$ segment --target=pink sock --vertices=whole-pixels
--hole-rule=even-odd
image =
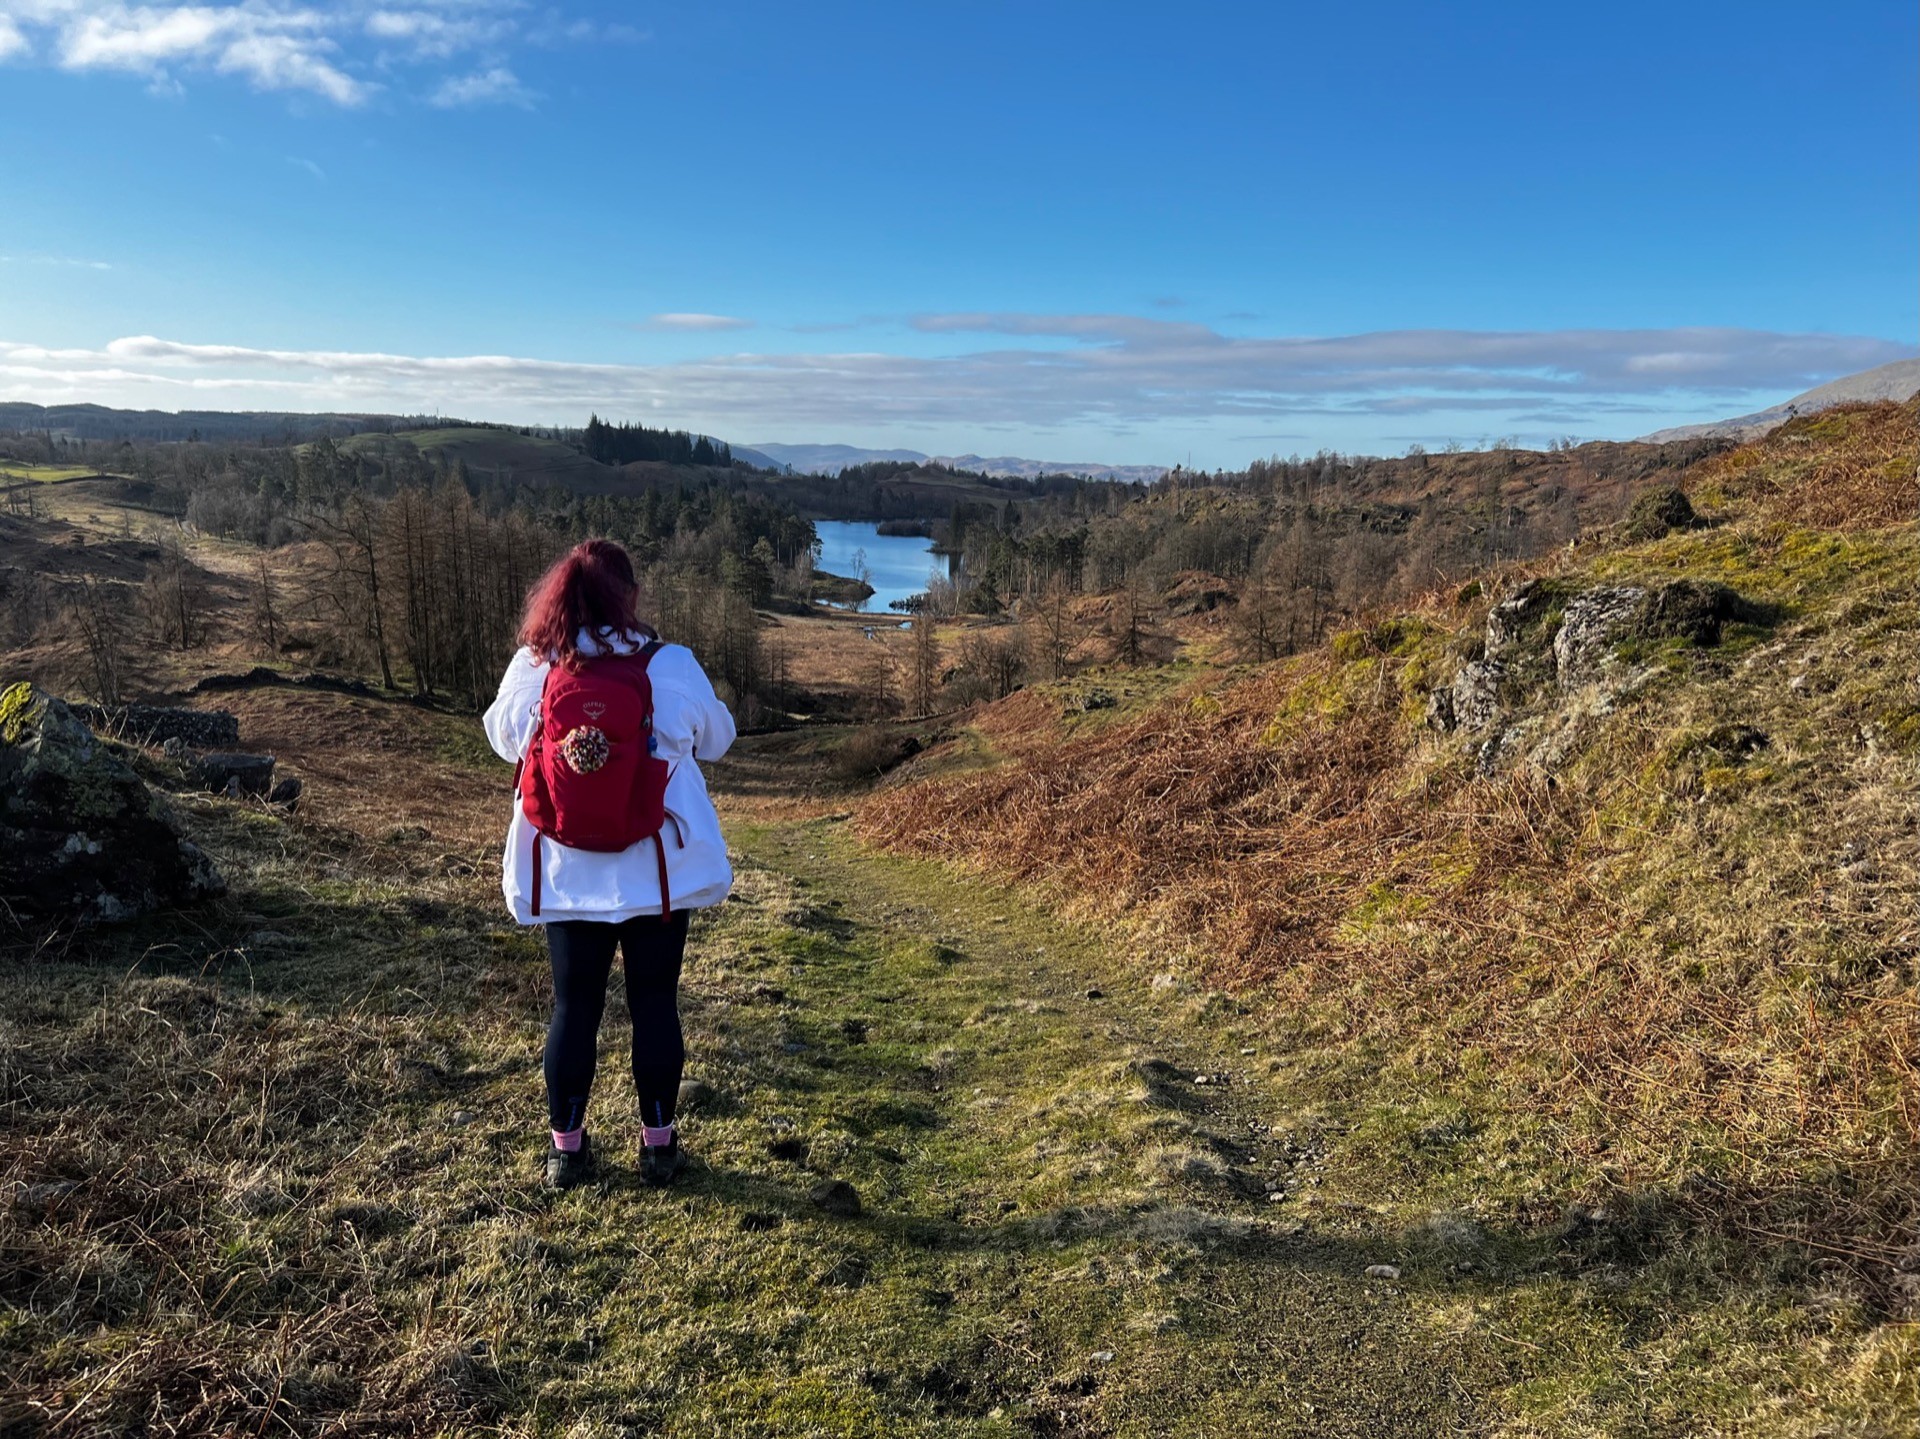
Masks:
[[[550,1131],[554,1148],[566,1152],[576,1152],[580,1150],[584,1133],[584,1127],[570,1131]]]
[[[671,1123],[663,1127],[643,1126],[644,1144],[648,1147],[665,1147],[673,1144],[675,1137],[675,1129]]]

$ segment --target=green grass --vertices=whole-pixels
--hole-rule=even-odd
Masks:
[[[0,462],[0,483],[33,482],[50,483],[96,476],[101,472],[91,467]]]
[[[1877,1392],[1895,1404],[1913,1355],[1864,1349],[1856,1311],[1815,1308],[1697,1252],[1664,1252],[1652,1217],[1571,1229],[1560,1223],[1561,1177],[1464,1077],[1437,1089],[1416,1063],[1370,1070],[1363,1056],[1291,1031],[1286,1017],[1196,989],[1169,958],[1129,954],[992,885],[855,848],[837,821],[733,827],[742,862],[737,899],[697,924],[685,984],[691,1064],[720,1097],[685,1125],[698,1167],[666,1194],[635,1184],[619,999],[610,1002],[593,1124],[614,1164],[601,1186],[553,1197],[533,1184],[544,1119],[538,1063],[548,990],[538,941],[503,921],[489,877],[454,878],[411,849],[199,799],[193,823],[236,881],[226,907],[186,925],[164,921],[0,968],[7,1179],[79,1186],[49,1206],[0,1213],[0,1415],[44,1404],[72,1432],[122,1432],[139,1418],[191,1432],[309,1432],[333,1422],[380,1432],[539,1435],[1182,1435],[1795,1432],[1769,1405],[1827,1384],[1824,1355],[1882,1366]],[[859,1188],[860,1218],[827,1217],[807,1197],[828,1176]],[[1532,1228],[1503,1222],[1522,1195],[1554,1212]],[[1367,1278],[1375,1262],[1403,1266],[1399,1281]]]

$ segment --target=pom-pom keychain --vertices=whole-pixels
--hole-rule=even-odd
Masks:
[[[579,726],[570,731],[560,742],[559,749],[562,756],[575,773],[583,775],[594,772],[606,764],[610,751],[609,742],[604,732],[597,727]]]

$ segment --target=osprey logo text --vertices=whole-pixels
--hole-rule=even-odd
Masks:
[[[607,707],[604,703],[596,701],[590,701],[583,704],[582,708],[587,717],[594,720],[598,720],[604,716]]]

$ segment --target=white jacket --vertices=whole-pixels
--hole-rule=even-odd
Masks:
[[[672,766],[666,792],[666,808],[679,820],[685,846],[666,842],[669,898],[673,910],[712,906],[727,897],[733,880],[725,843],[698,762],[722,757],[735,737],[735,723],[690,649],[667,644],[649,662],[658,755]],[[516,920],[524,926],[569,920],[618,921],[662,911],[657,856],[651,839],[614,854],[579,850],[539,836],[540,914],[533,915],[531,901],[536,832],[515,795],[503,859],[503,894]],[[523,647],[510,664],[482,723],[494,751],[507,761],[518,762],[535,730],[548,663]],[[583,631],[578,640],[582,654],[634,652],[639,646],[624,635],[601,641]]]

